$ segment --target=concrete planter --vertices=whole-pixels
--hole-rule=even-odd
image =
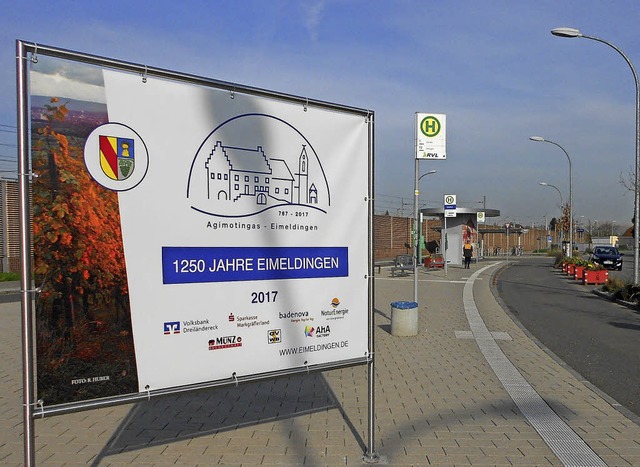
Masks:
[[[399,301],[391,303],[391,334],[394,336],[414,336],[418,334],[418,302]]]

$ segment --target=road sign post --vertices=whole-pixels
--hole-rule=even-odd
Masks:
[[[445,273],[445,277],[448,273],[447,258],[447,246],[446,237],[447,233],[446,220],[449,217],[457,217],[457,213],[456,209],[457,205],[457,196],[454,194],[445,194],[443,202],[444,206],[444,226],[445,244],[443,256],[444,265]]]
[[[429,159],[442,160],[446,159],[446,115],[442,114],[438,114],[416,113],[415,149],[414,216],[415,233],[413,242],[414,260],[414,301],[418,302],[418,263],[420,259],[419,245],[420,241],[420,230],[421,222],[418,215],[419,179],[419,163],[420,159]]]

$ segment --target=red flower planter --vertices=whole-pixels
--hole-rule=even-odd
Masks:
[[[575,265],[573,264],[569,264],[567,267],[567,275],[572,276],[574,275],[575,269]]]
[[[608,277],[608,270],[595,270],[597,271],[589,270],[585,270],[583,276],[582,283],[586,285],[587,284],[604,284]]]
[[[586,269],[585,268],[587,267],[583,266],[575,266],[574,271],[574,279],[577,280],[582,280],[583,278],[584,273]]]

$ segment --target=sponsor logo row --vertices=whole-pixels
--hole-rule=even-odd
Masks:
[[[342,340],[338,341],[334,341],[315,343],[311,343],[288,348],[283,348],[279,350],[279,355],[282,357],[321,351],[336,350],[348,348],[349,344],[349,340]],[[227,336],[217,337],[208,341],[208,346],[209,350],[219,350],[242,347],[243,345],[243,339],[239,336]],[[268,344],[279,344],[283,342],[281,329],[272,329],[267,332]],[[305,327],[305,337],[313,337],[314,332],[313,328]],[[328,337],[330,332],[329,327],[326,325],[324,331]]]
[[[168,321],[163,323],[163,333],[166,335],[203,332],[210,332],[219,330],[219,324],[210,323],[210,319],[192,319],[183,321]],[[239,315],[237,316],[233,313],[229,313],[227,319],[229,323],[235,323],[237,328],[248,328],[266,326],[271,325],[271,319],[264,319],[257,315]],[[341,301],[337,298],[333,298],[330,304],[332,308],[325,310],[320,310],[320,314],[323,319],[327,321],[342,319],[350,312],[347,308],[339,308]],[[314,321],[316,318],[307,311],[290,311],[286,312],[278,312],[278,320],[287,320],[293,323],[301,322],[305,323]],[[321,326],[314,327],[307,324],[305,333],[308,332],[312,335],[319,332],[318,337],[326,337],[324,331],[318,330]]]
[[[219,336],[208,340],[208,350],[215,350],[228,349],[242,347],[244,342],[242,337],[237,335],[229,335],[225,336]],[[311,326],[307,325],[296,332],[300,336],[304,336],[305,339],[330,338],[331,334],[331,325],[325,325]],[[266,340],[268,344],[280,344],[284,341],[282,329],[269,329],[266,333]],[[180,334],[180,322],[172,322],[170,323],[165,323],[165,329],[173,329],[173,334]]]
[[[305,325],[301,333],[307,338],[321,338],[330,337],[331,331],[330,325],[323,325],[313,326]],[[269,329],[267,332],[267,341],[269,344],[280,343],[282,342],[282,329]],[[232,345],[240,348],[242,338],[234,336],[226,336],[222,338],[216,338],[216,345],[240,343],[240,345]],[[166,322],[164,324],[165,334],[181,334],[180,322]],[[218,326],[210,326],[211,330],[216,330]]]

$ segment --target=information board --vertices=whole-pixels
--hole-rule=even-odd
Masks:
[[[97,68],[49,58],[31,66],[32,112],[36,181],[34,228],[36,281],[43,281],[43,298],[36,312],[39,324],[38,369],[39,393],[46,402],[60,403],[135,391],[148,391],[366,358],[368,354],[369,230],[370,119],[360,111],[309,105],[281,96],[229,90],[105,68]],[[95,344],[83,347],[53,348],[51,337],[60,335],[60,343],[82,326],[82,338]],[[75,87],[55,87],[61,70],[79,80]],[[56,262],[60,246],[74,260],[62,265]],[[90,100],[80,92],[89,86],[101,97]],[[55,389],[47,386],[62,364],[64,372],[57,372]]]
[[[416,113],[416,159],[429,159],[442,160],[446,159],[446,114]]]

